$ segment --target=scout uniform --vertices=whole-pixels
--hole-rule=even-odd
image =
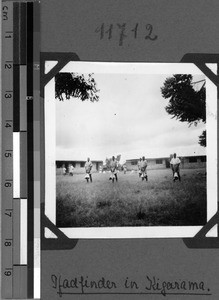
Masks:
[[[115,178],[117,182],[118,180],[117,173],[118,173],[117,169],[118,165],[118,161],[117,163],[116,159],[112,159],[110,163],[110,165],[111,175],[109,179],[112,180],[113,183]]]
[[[147,160],[143,159],[142,160],[140,163],[140,167],[141,173],[142,182],[145,178],[147,182],[148,178],[147,173],[146,167],[147,169]]]
[[[91,171],[93,165],[91,161],[89,160],[91,159],[88,159],[85,164],[85,168],[86,174],[85,178],[87,181],[88,182],[90,178],[91,183],[92,182],[92,178]]]
[[[180,182],[181,179],[180,174],[180,171],[179,166],[181,162],[179,158],[177,157],[173,157],[170,162],[173,173],[173,181],[176,181],[178,178]]]

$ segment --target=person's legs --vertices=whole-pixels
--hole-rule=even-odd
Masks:
[[[85,178],[88,184],[89,181],[89,176],[87,172]]]
[[[111,174],[109,180],[112,180],[113,178],[113,172],[111,170]]]
[[[176,174],[174,173],[177,172],[175,164],[174,166],[172,166],[173,180],[175,183],[176,179],[174,175]]]
[[[89,174],[90,180],[92,183],[92,174]]]
[[[179,170],[177,173],[178,175],[179,181],[181,181],[181,178]]]
[[[118,179],[117,174],[114,174],[115,176],[116,181],[118,181]]]

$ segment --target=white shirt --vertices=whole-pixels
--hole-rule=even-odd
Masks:
[[[90,172],[92,168],[93,165],[91,161],[86,161],[85,166],[85,170],[88,172]]]
[[[179,158],[177,156],[176,158],[172,158],[170,162],[170,164],[176,165],[174,164],[180,164],[181,162]]]

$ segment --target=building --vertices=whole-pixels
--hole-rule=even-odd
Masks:
[[[74,173],[84,173],[85,171],[85,165],[86,161],[84,160],[58,160],[60,161],[56,161],[56,174],[62,174],[62,169],[64,165],[68,173],[68,170],[69,166],[72,164],[74,168]],[[99,160],[91,160],[93,165],[92,170],[92,172],[98,172],[101,166],[102,169],[103,165],[103,161]]]
[[[200,156],[189,156],[179,157],[181,160],[181,165],[180,165],[182,169],[193,168],[205,168],[206,166],[206,155],[202,155]],[[160,158],[146,158],[148,165],[147,169],[161,169],[170,168],[170,157],[162,157]],[[139,159],[129,159],[131,160],[126,160],[126,162],[127,170],[131,171],[132,170],[138,170],[138,163]]]

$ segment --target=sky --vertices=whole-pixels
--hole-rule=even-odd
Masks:
[[[117,73],[107,73],[94,73],[94,77],[99,90],[99,101],[93,103],[89,101],[82,102],[80,99],[72,98],[70,100],[60,101],[56,98],[56,160],[85,160],[89,157],[93,160],[105,160],[105,158],[115,156],[121,154],[122,160],[138,158],[143,156],[150,158],[166,157],[175,152],[180,156],[199,155],[206,154],[206,149],[198,144],[198,137],[206,127],[204,123],[199,123],[196,128],[193,124],[190,128],[187,123],[172,119],[170,115],[166,112],[165,107],[168,103],[168,100],[162,97],[160,88],[163,84],[166,78],[172,76],[172,74],[129,74]],[[205,78],[203,75],[197,75],[193,77],[194,82]]]

